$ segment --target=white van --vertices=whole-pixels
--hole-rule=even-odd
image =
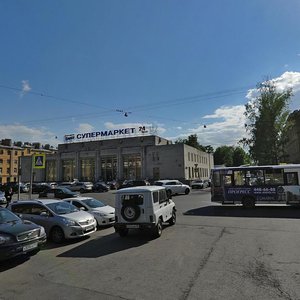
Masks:
[[[150,229],[155,237],[161,236],[162,232],[162,223],[167,221],[170,225],[174,225],[176,221],[176,212],[175,203],[167,197],[166,188],[157,186],[145,186],[139,187],[125,188],[117,191],[115,198],[115,224],[114,226],[117,233],[122,237],[128,234],[129,229]]]

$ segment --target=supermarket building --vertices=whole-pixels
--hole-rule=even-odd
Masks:
[[[142,133],[143,134],[136,134],[133,128],[108,131],[66,135],[64,144],[59,144],[58,149],[56,154],[46,156],[46,168],[42,170],[34,170],[34,181],[69,181],[75,178],[81,181],[115,180],[134,179],[145,179],[154,180],[167,178],[170,179],[191,180],[196,179],[209,179],[210,169],[214,166],[213,158],[213,154],[204,152],[185,144],[173,144],[170,140],[154,135]],[[22,181],[28,181],[29,174],[23,172]],[[23,165],[28,167],[29,161],[24,161]]]

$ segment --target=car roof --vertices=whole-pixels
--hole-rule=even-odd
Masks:
[[[96,199],[93,197],[74,197],[76,198],[73,197],[71,198],[65,198],[62,200],[67,201],[65,200],[70,201],[72,200],[73,201],[80,201],[90,199]]]
[[[154,182],[157,182],[166,183],[172,181],[179,181],[176,179],[167,179],[163,180],[158,180]]]
[[[115,192],[117,193],[114,194],[130,193],[134,193],[149,192],[160,190],[165,190],[165,188],[164,187],[156,186],[137,186],[139,187],[135,187],[123,188]]]
[[[54,199],[34,199],[30,200],[25,200],[15,201],[11,203],[14,204],[18,204],[22,203],[26,204],[31,203],[41,203],[45,205],[52,203],[62,202],[60,201],[62,200]]]

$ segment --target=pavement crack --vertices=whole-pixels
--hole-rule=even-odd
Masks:
[[[212,245],[207,253],[204,257],[200,262],[195,272],[182,296],[181,295],[180,300],[186,300],[189,296],[192,289],[195,284],[195,283],[201,272],[203,270],[212,254],[214,252],[216,244],[218,243],[224,234],[226,229],[224,226],[217,238],[213,241]]]
[[[254,281],[256,285],[261,287],[268,288],[268,287],[274,289],[277,295],[284,299],[291,300],[294,298],[286,291],[282,287],[279,279],[275,277],[275,276],[271,271],[271,269],[267,267],[265,263],[255,258],[254,263],[249,264],[249,266],[248,270],[244,272],[245,275],[250,278]],[[262,252],[264,251],[260,251],[258,252]]]

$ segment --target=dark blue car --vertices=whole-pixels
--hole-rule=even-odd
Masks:
[[[9,210],[5,208],[0,208],[0,261],[20,255],[25,254],[30,254],[37,253],[42,245],[46,242],[46,234],[44,228],[29,221],[23,220]]]

